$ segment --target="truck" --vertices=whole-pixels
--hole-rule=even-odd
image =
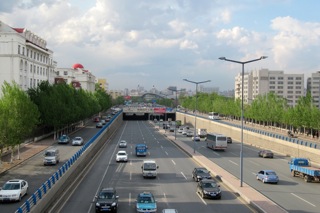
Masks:
[[[157,176],[157,170],[159,167],[156,162],[155,160],[147,160],[143,161],[143,163],[141,167],[142,171],[143,178],[156,178]]]
[[[304,179],[306,183],[307,182],[319,182],[320,180],[320,169],[318,168],[312,167],[310,162],[309,159],[305,158],[292,158],[291,161],[287,162],[290,164],[290,171],[292,176],[294,177],[296,176]]]
[[[136,144],[135,150],[136,154],[136,156],[146,156],[147,154],[147,150],[148,148],[146,144]]]
[[[220,150],[224,151],[227,147],[227,136],[221,134],[209,133],[208,133],[205,139],[207,147],[213,150]]]
[[[197,135],[201,138],[205,138],[207,135],[207,130],[205,129],[199,128],[197,131]]]

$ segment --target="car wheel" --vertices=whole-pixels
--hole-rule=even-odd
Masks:
[[[265,183],[265,179],[262,179],[262,182]]]
[[[256,179],[259,180],[259,178],[260,177],[256,176]]]
[[[203,191],[201,194],[202,199],[203,198],[205,197]]]
[[[23,200],[22,199],[21,193],[18,200],[19,201]]]

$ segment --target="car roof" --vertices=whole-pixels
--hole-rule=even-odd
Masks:
[[[217,183],[215,180],[211,179],[203,179],[199,181],[202,183]]]
[[[115,188],[111,187],[106,187],[108,188],[102,188],[101,191],[115,191]]]
[[[208,170],[206,168],[202,167],[197,167],[194,169],[199,170]]]
[[[117,152],[119,153],[126,153],[126,151],[122,150],[120,151]]]
[[[268,172],[276,172],[273,170],[263,170],[261,171]]]
[[[19,179],[11,179],[13,180],[9,180],[5,183],[20,183],[25,180]]]
[[[163,208],[162,213],[176,213],[179,212],[175,209],[164,209]]]
[[[150,192],[141,192],[143,193],[139,193],[138,196],[141,197],[151,197],[154,195]]]

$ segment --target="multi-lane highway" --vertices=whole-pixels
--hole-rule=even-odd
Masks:
[[[105,147],[86,176],[80,184],[75,188],[73,193],[70,198],[65,200],[64,205],[58,210],[61,212],[94,212],[95,208],[94,197],[102,187],[115,187],[119,195],[119,208],[118,212],[122,213],[135,212],[135,199],[138,194],[145,191],[152,192],[157,200],[158,208],[158,212],[165,208],[174,208],[185,213],[200,212],[253,212],[253,209],[246,205],[220,182],[223,195],[221,200],[203,200],[196,192],[196,182],[192,181],[191,173],[193,168],[198,166],[193,160],[153,128],[148,122],[142,121],[128,121],[124,123],[108,146]],[[157,179],[143,179],[141,171],[142,161],[146,159],[152,159],[156,160],[159,166],[159,173]],[[128,143],[128,148],[120,148],[126,150],[129,155],[129,161],[126,163],[116,163],[115,159],[115,155],[118,150],[118,142],[125,139]],[[145,157],[135,157],[134,146],[138,143],[146,143],[148,147],[148,155]]]
[[[319,208],[320,192],[318,188],[320,187],[319,183],[307,183],[302,179],[296,177],[292,177],[289,168],[288,161],[291,159],[276,152],[273,159],[258,157],[258,152],[260,149],[250,146],[244,144],[244,158],[243,175],[244,182],[256,189],[281,206],[289,212],[320,212]],[[226,151],[216,151],[206,148],[206,143],[203,139],[201,142],[196,142],[195,147],[196,151],[207,157],[215,163],[235,176],[239,178],[240,170],[240,143],[235,140],[232,144],[228,144],[228,147]],[[281,181],[277,184],[264,184],[260,181],[256,181],[256,173],[264,169],[268,169],[275,170]],[[177,133],[177,139],[184,142],[194,148],[194,143],[192,139]],[[175,134],[167,132],[166,134]]]

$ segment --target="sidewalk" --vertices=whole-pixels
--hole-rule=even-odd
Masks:
[[[15,151],[13,157],[14,159],[12,163],[10,162],[11,160],[11,153],[7,153],[2,156],[1,158],[0,171],[0,175],[10,169],[22,163],[40,152],[41,152],[50,146],[54,145],[54,140],[50,137],[49,137],[39,141],[25,144],[24,146],[20,148],[20,158],[19,160],[17,159],[18,155],[18,151]]]

